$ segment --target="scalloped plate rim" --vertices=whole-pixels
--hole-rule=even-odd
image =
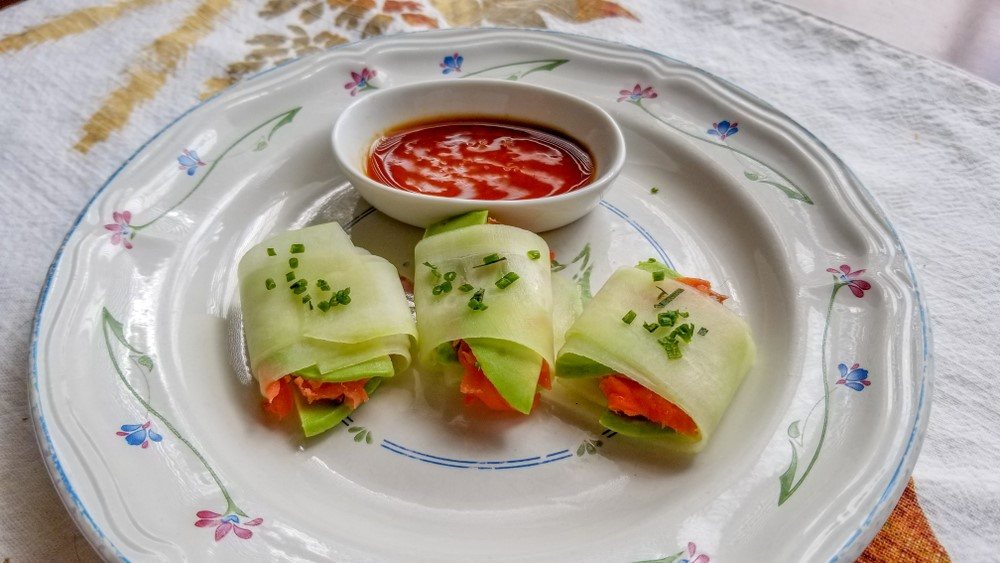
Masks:
[[[920,318],[923,358],[917,408],[906,446],[890,480],[860,526],[829,561],[836,561],[848,555],[855,558],[872,539],[887,519],[906,486],[903,477],[910,475],[922,445],[929,417],[933,384],[933,341],[927,305],[909,253],[885,210],[871,191],[845,162],[813,133],[775,106],[731,81],[671,56],[630,44],[561,31],[494,28],[473,29],[457,28],[409,32],[371,38],[329,47],[322,52],[294,58],[257,73],[191,106],[154,133],[121,163],[88,200],[73,221],[55,253],[40,290],[33,318],[29,348],[29,375],[28,388],[33,427],[48,472],[62,501],[80,530],[95,549],[110,548],[119,559],[127,560],[118,548],[105,534],[84,505],[62,467],[41,411],[39,396],[38,347],[43,311],[67,245],[94,204],[121,172],[152,143],[196,110],[238,93],[241,88],[265,75],[343,49],[415,36],[437,36],[460,35],[472,32],[493,35],[552,35],[572,40],[646,54],[661,63],[667,61],[703,76],[711,87],[717,83],[781,118],[818,147],[847,178],[847,182],[879,225],[887,230],[887,242],[898,251],[906,268],[907,280],[912,286],[914,306]]]

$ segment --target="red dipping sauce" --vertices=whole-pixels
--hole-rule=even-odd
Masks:
[[[582,144],[560,132],[532,124],[488,118],[471,117],[436,120],[409,124],[388,133],[374,143],[366,167],[367,175],[377,181],[402,190],[436,196],[483,200],[511,200],[541,198],[570,192],[590,183],[596,175],[593,157]]]

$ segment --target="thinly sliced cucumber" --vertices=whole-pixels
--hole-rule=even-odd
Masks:
[[[329,401],[317,401],[310,404],[297,393],[295,393],[295,403],[301,426],[306,437],[311,437],[326,432],[342,422],[346,417],[356,410],[346,403],[333,404]],[[372,378],[365,385],[365,391],[371,397],[382,382],[380,378]]]
[[[704,441],[713,433],[754,359],[755,349],[746,323],[722,304],[692,288],[674,281],[670,276],[658,281],[653,280],[650,270],[657,263],[644,263],[636,268],[623,268],[616,271],[588,305],[569,331],[556,364],[558,377],[585,378],[617,373],[632,379],[680,408],[694,420]],[[694,335],[691,341],[681,345],[682,357],[672,360],[657,340],[670,332],[672,327],[659,327],[651,334],[642,323],[656,323],[658,312],[679,310],[689,314],[683,321],[695,324],[695,331],[704,328],[707,332]],[[637,317],[630,325],[621,318],[629,311],[637,312]],[[660,309],[655,307],[664,297],[676,293],[674,299]]]
[[[449,218],[429,226],[425,231],[423,238],[427,238],[439,234],[471,226],[487,224],[488,220],[488,210],[478,210],[461,215]]]
[[[586,378],[610,375],[614,373],[612,369],[598,363],[586,357],[571,353],[564,353],[559,355],[556,366],[556,373],[558,377],[573,378]]]
[[[474,338],[466,340],[484,374],[510,406],[516,410],[526,414],[530,412],[533,405],[542,363],[541,357],[525,347],[502,340]]]
[[[421,361],[432,366],[437,363],[435,350],[443,344],[471,338],[492,338],[516,343],[535,352],[550,364],[554,365],[551,272],[546,260],[530,260],[526,253],[534,249],[547,256],[549,249],[544,240],[529,231],[503,225],[482,225],[445,232],[419,241],[415,251],[416,272],[414,282],[414,298],[420,335],[419,354]],[[476,289],[485,289],[483,302],[488,308],[476,311],[467,306],[474,291],[464,292],[459,287],[467,283]],[[434,295],[434,288],[443,282],[442,276],[455,272],[451,290]],[[501,290],[494,283],[508,272],[515,272],[519,277],[516,282]],[[493,253],[505,259],[484,267],[484,259]],[[425,263],[435,266],[436,270],[430,269]]]
[[[385,260],[355,247],[343,229],[334,222],[280,234],[252,248],[242,259],[238,268],[244,328],[251,369],[264,395],[273,382],[288,374],[296,373],[318,381],[341,382],[369,378],[376,382],[406,368],[410,362],[410,349],[416,339],[416,329],[395,267]],[[332,426],[345,416],[335,407],[320,403],[302,406],[304,431],[310,435]],[[334,298],[337,292],[350,287],[349,303],[340,303]],[[290,285],[303,283],[306,289],[295,294]]]
[[[677,432],[670,428],[664,428],[650,421],[637,418],[625,417],[608,410],[603,413],[599,419],[599,423],[606,428],[626,436],[641,438],[661,438],[667,436],[674,438],[679,436]]]
[[[315,366],[294,372],[300,376],[309,380],[325,382],[346,382],[370,378],[388,378],[394,376],[395,372],[393,363],[390,356],[386,355],[375,359],[364,361],[350,366],[323,373]]]
[[[673,279],[681,277],[679,273],[662,263],[654,259],[650,259],[636,265],[636,268],[652,273],[658,272],[662,271],[665,275],[665,278],[669,278]]]
[[[547,260],[532,260],[528,253],[549,256],[548,246],[538,235],[515,227],[488,224],[468,225],[485,220],[485,215],[466,215],[438,228],[418,243],[415,252],[416,267],[414,296],[420,340],[418,358],[432,370],[450,362],[452,355],[448,349],[454,341],[463,340],[467,342],[486,376],[514,409],[526,413],[532,409],[542,361],[554,366],[553,292],[550,268]],[[470,298],[482,289],[482,303],[486,306],[476,310],[470,307]],[[501,287],[496,282],[510,273],[516,274],[516,281]]]

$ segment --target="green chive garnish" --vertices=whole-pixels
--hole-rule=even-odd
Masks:
[[[659,324],[655,323],[643,322],[643,326],[648,332],[652,333],[656,331],[659,327]]]
[[[317,287],[321,290],[324,291],[329,291],[332,289],[331,288],[327,282],[323,279],[318,279],[316,282]]]
[[[483,259],[483,263],[473,267],[476,268],[483,267],[487,266],[506,260],[506,257],[503,257],[497,253],[493,253],[488,255]]]
[[[663,281],[665,278],[665,272],[662,270],[659,270],[652,272],[652,279],[655,281]]]
[[[653,187],[649,190],[651,194],[655,194],[659,192],[659,188],[657,187]]]
[[[311,301],[311,295],[309,294],[307,294],[301,298],[302,303],[307,303]]]
[[[434,265],[428,262],[424,262],[423,265],[427,266],[431,270],[431,274],[436,278],[434,279],[440,279],[442,276],[440,272],[438,270],[437,266]]]
[[[294,257],[290,258],[288,262],[290,267],[294,269],[298,267],[299,266],[299,262],[298,258]]]
[[[267,278],[265,281],[265,286],[267,290],[273,290],[276,286],[276,285],[275,281],[271,278]]]
[[[267,252],[268,256],[276,256],[276,252],[274,248],[273,247],[269,247],[268,249],[267,247]]]
[[[318,305],[318,307],[321,311],[326,312],[330,310],[331,306],[327,301],[320,301]]]
[[[541,255],[540,251],[536,250],[530,250],[527,252],[527,256],[532,260],[536,260],[540,259]]]
[[[707,328],[703,327],[699,329],[697,333],[700,336],[705,336],[709,331]]]
[[[664,349],[667,355],[668,359],[673,360],[678,359],[682,357],[679,344],[677,341],[669,336],[665,336],[657,341]]]
[[[290,249],[290,253],[295,254],[299,253],[303,253],[305,250],[305,246],[302,244],[296,243],[291,245]]]
[[[444,279],[448,282],[454,281],[457,277],[457,273],[453,271],[444,274]]]
[[[654,306],[656,308],[662,308],[678,297],[685,290],[681,288],[678,288],[665,297]]]
[[[335,299],[338,304],[346,305],[351,302],[350,291],[350,286],[337,292],[333,298],[331,298],[331,304]]]
[[[694,334],[694,325],[690,323],[686,323],[676,327],[670,334],[670,338],[680,338],[686,342],[690,342]]]
[[[468,307],[474,311],[481,311],[485,310],[489,307],[483,302],[485,294],[485,289],[478,289],[473,295],[470,299],[468,303]]]
[[[657,320],[660,326],[666,327],[670,327],[674,326],[679,318],[687,318],[690,313],[673,310],[657,314]]]
[[[449,293],[453,288],[451,281],[446,281],[436,286],[432,290],[432,295],[439,295],[445,293]]]
[[[513,272],[508,272],[498,280],[494,283],[498,288],[503,289],[507,288],[519,279],[519,275]]]
[[[622,321],[626,324],[631,324],[635,319],[637,315],[635,311],[630,310],[623,316]]]
[[[462,292],[467,293],[473,290],[474,286],[468,283],[464,283],[464,284],[459,287],[459,288]]]
[[[285,277],[286,281],[290,282],[294,280],[295,278],[295,273],[291,271],[286,273]]]

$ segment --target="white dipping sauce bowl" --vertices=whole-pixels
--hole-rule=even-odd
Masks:
[[[575,221],[596,207],[624,165],[626,150],[623,136],[618,126],[608,113],[593,103],[553,89],[504,80],[486,79],[462,79],[411,84],[369,93],[343,111],[333,126],[332,142],[335,158],[352,184],[369,203],[388,216],[418,227],[425,227],[447,218],[474,210],[488,209],[499,222],[538,232],[554,229]],[[425,120],[450,118],[480,117],[523,122],[554,129],[583,144],[593,156],[597,175],[591,183],[564,194],[532,199],[508,200],[479,200],[437,196],[405,191],[371,179],[366,173],[367,162],[374,142],[398,126]]]

